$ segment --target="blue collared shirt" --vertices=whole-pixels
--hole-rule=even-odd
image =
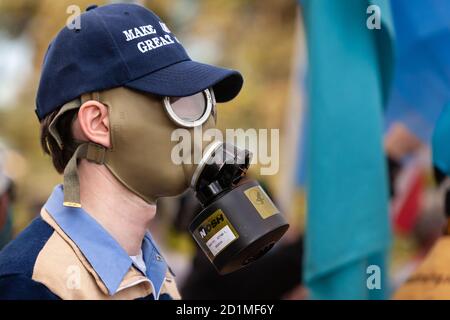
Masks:
[[[114,295],[117,291],[122,281],[132,265],[133,261],[127,253],[119,244],[94,218],[81,208],[67,207],[63,205],[64,194],[62,185],[57,185],[44,206],[47,211],[64,232],[77,246],[89,262],[107,288],[110,295]],[[146,276],[149,280],[153,289],[155,299],[159,299],[159,294],[164,281],[168,266],[151,236],[151,234],[147,231],[144,237],[141,248],[143,253],[143,257],[146,267]]]

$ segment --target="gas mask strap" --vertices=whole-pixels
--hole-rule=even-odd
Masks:
[[[79,99],[75,99],[63,105],[57,114],[51,122],[49,126],[49,132],[53,137],[56,141],[60,149],[63,149],[63,143],[56,126],[61,116],[66,112],[80,107],[81,105],[81,100]]]
[[[90,142],[84,142],[78,146],[72,157],[69,161],[65,168],[64,173],[64,201],[62,205],[72,207],[81,207],[80,196],[80,192],[79,179],[77,169],[77,165],[78,159],[86,159],[91,162],[98,164],[103,164],[104,162],[106,148],[100,145]]]

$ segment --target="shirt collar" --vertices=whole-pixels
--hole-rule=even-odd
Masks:
[[[81,208],[67,207],[63,206],[63,202],[64,194],[62,185],[57,185],[44,206],[46,210],[59,226],[66,235],[70,238],[81,251],[107,288],[110,295],[115,294],[125,276],[132,265],[132,260],[126,252],[117,242],[94,218]],[[150,234],[148,230],[143,240],[142,247],[143,256],[147,271],[146,275],[152,286],[155,299],[159,299],[159,293],[163,284],[168,267],[165,261]]]

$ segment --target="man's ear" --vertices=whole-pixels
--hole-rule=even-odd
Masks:
[[[75,139],[85,141],[91,141],[107,148],[111,148],[109,115],[107,106],[95,100],[89,100],[82,104],[78,112],[77,121],[74,122],[73,129]]]

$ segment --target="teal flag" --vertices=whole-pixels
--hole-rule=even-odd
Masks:
[[[388,273],[386,262],[390,241],[390,232],[388,216],[388,193],[387,170],[382,141],[384,104],[387,100],[393,64],[392,39],[393,34],[389,2],[382,1],[355,0],[351,1],[321,0],[303,0],[302,5],[308,50],[307,102],[306,182],[308,214],[305,241],[304,279],[312,299],[382,299],[388,297]],[[376,16],[377,12],[381,13],[380,29],[376,29]]]

